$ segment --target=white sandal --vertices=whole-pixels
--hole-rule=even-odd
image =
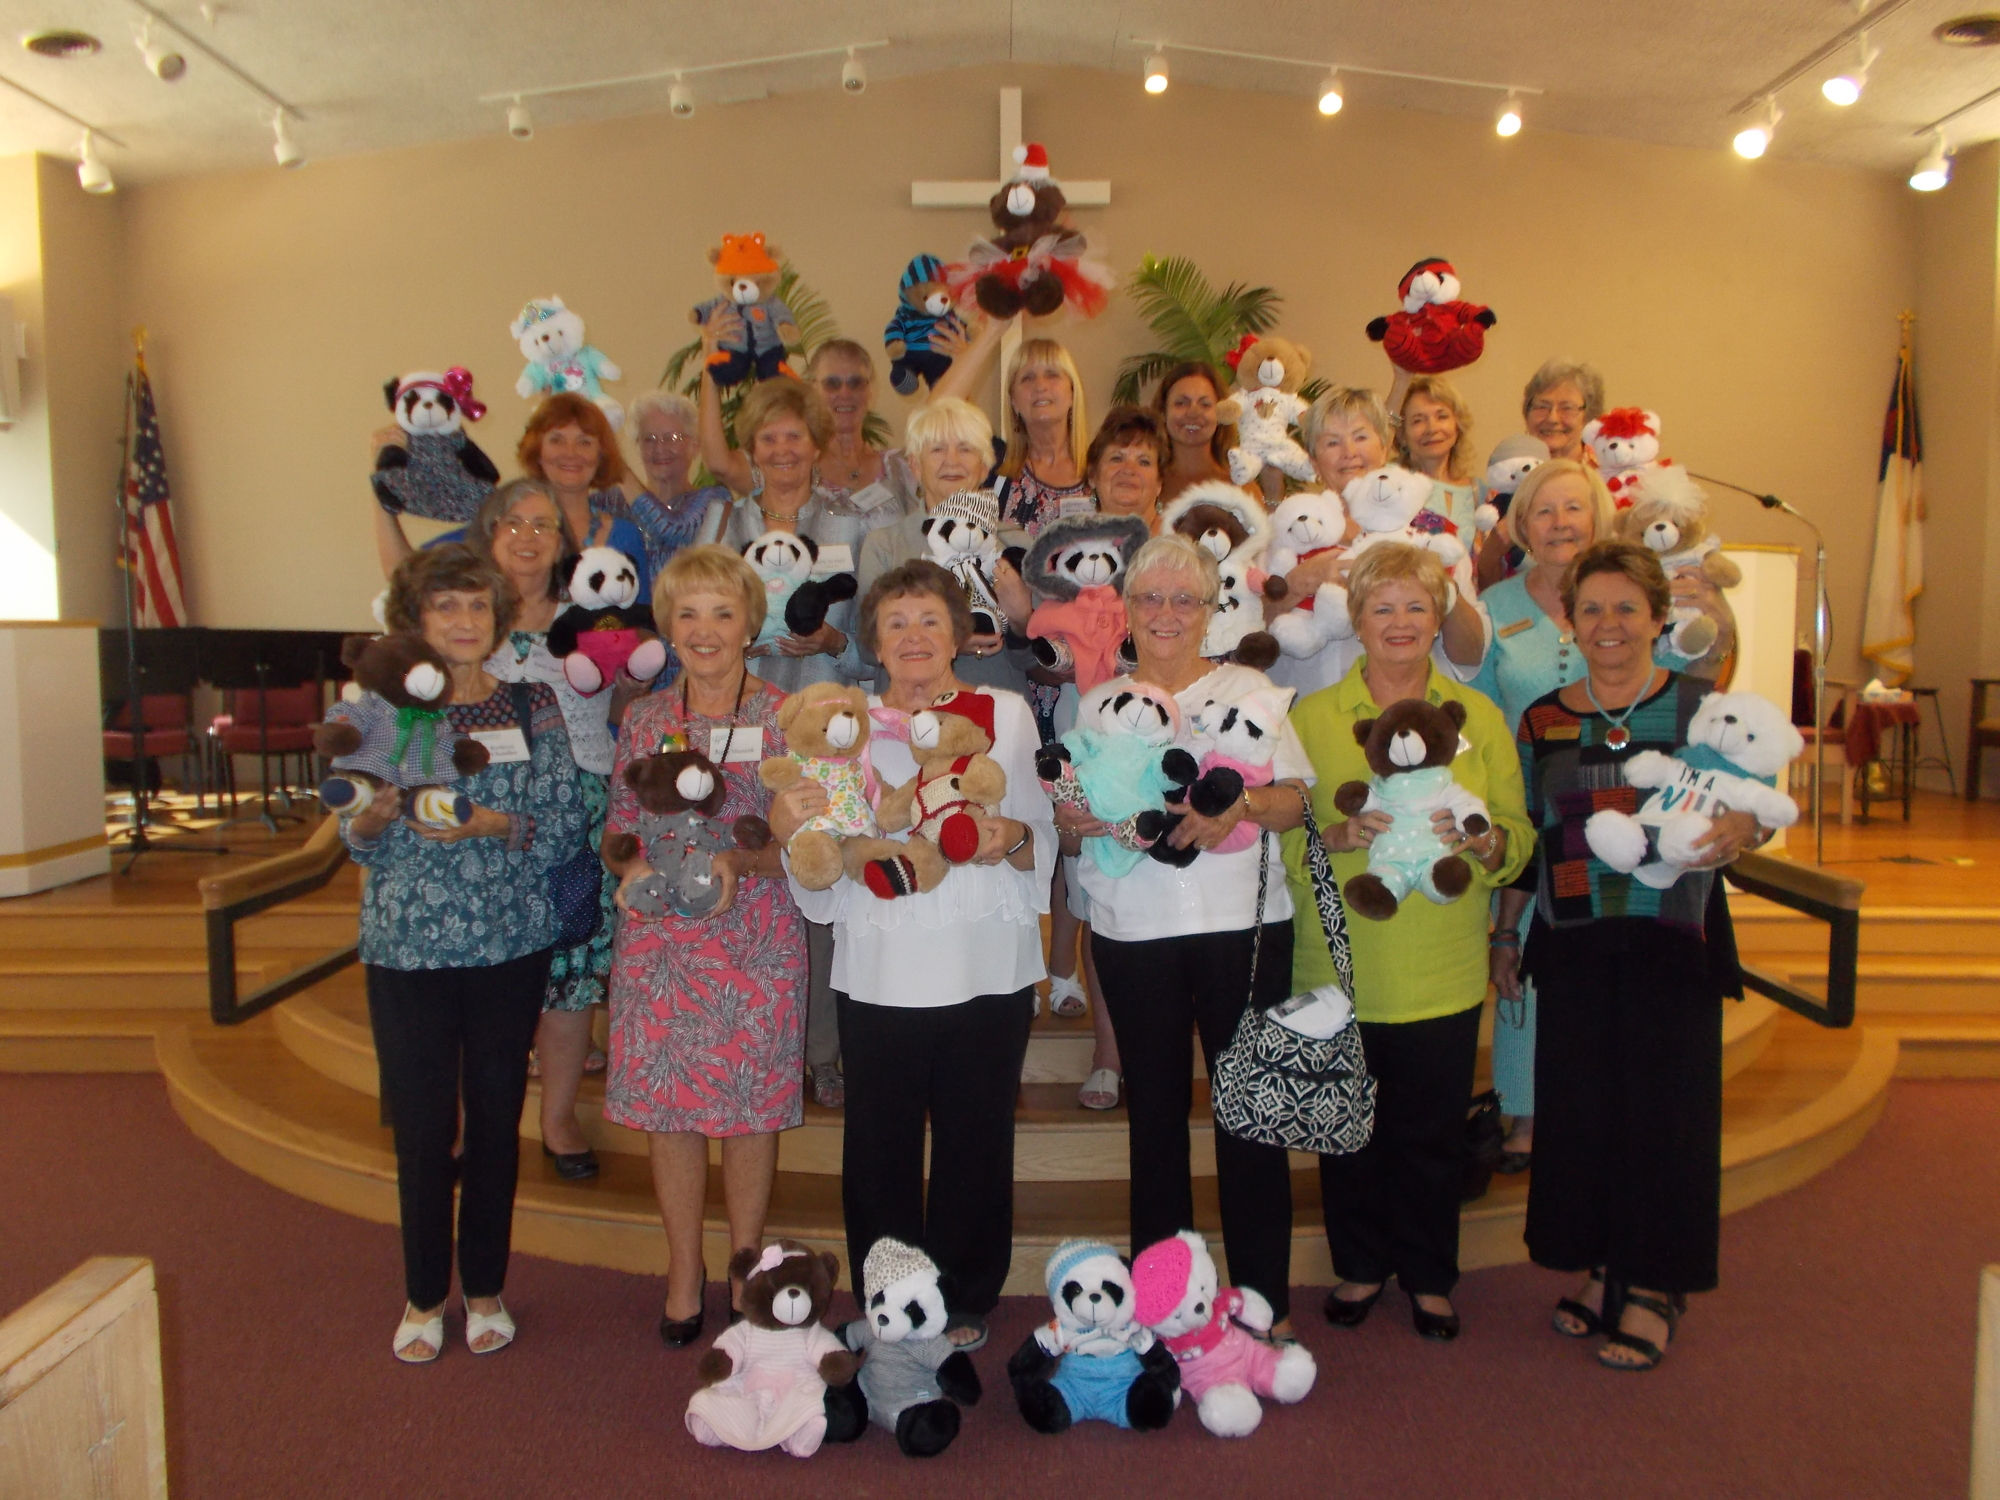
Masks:
[[[474,1354],[492,1354],[508,1347],[514,1339],[517,1331],[515,1322],[502,1304],[497,1312],[489,1315],[474,1312],[468,1304],[466,1308],[465,1334],[468,1347]],[[477,1341],[488,1333],[501,1335],[501,1342],[485,1348],[477,1348]]]
[[[441,1355],[444,1344],[444,1323],[442,1305],[428,1320],[418,1321],[415,1309],[406,1303],[405,1313],[393,1338],[392,1351],[397,1359],[405,1363],[418,1364],[432,1362]],[[407,1353],[416,1344],[424,1344],[430,1352],[418,1354]]]
[[[1122,1081],[1119,1072],[1109,1068],[1098,1068],[1091,1072],[1079,1090],[1078,1099],[1081,1108],[1102,1111],[1118,1108]]]
[[[1059,976],[1051,974],[1048,978],[1051,1015],[1062,1018],[1076,1018],[1085,1015],[1088,1007],[1086,991],[1074,976]]]

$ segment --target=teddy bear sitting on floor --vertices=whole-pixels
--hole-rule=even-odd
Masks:
[[[1354,734],[1374,774],[1370,782],[1348,781],[1336,790],[1335,805],[1346,818],[1377,811],[1389,813],[1393,824],[1370,844],[1367,870],[1347,881],[1343,894],[1356,914],[1376,921],[1394,918],[1403,899],[1417,889],[1437,905],[1463,897],[1473,880],[1466,860],[1449,852],[1431,825],[1434,812],[1448,809],[1463,832],[1479,837],[1491,826],[1486,803],[1454,780],[1450,766],[1458,751],[1465,714],[1464,705],[1451,699],[1437,705],[1418,698],[1391,704],[1378,718],[1356,720]]]
[[[841,1338],[863,1361],[856,1384],[870,1420],[895,1434],[900,1450],[908,1457],[931,1457],[945,1450],[960,1431],[960,1405],[975,1406],[984,1392],[969,1354],[945,1338],[947,1314],[936,1265],[922,1250],[885,1236],[872,1245],[863,1264],[863,1315],[841,1329]]]
[[[1046,1264],[1045,1279],[1055,1316],[1028,1337],[1009,1361],[1008,1372],[1021,1415],[1035,1431],[1059,1435],[1081,1420],[1098,1420],[1127,1429],[1150,1431],[1166,1427],[1179,1403],[1180,1377],[1174,1358],[1134,1316],[1136,1298],[1130,1268],[1110,1245],[1080,1238],[1060,1243]]]

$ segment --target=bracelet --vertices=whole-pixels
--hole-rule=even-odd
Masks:
[[[1489,947],[1520,947],[1520,939],[1518,933],[1510,929],[1495,930],[1489,937]]]
[[[1032,839],[1033,831],[1032,825],[1023,824],[1024,831],[1021,837],[1014,846],[1004,852],[1003,858],[1010,858],[1029,845]]]

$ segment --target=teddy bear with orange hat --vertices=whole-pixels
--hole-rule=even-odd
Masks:
[[[718,277],[723,294],[698,304],[690,313],[691,322],[704,327],[717,310],[731,307],[740,319],[741,329],[721,337],[707,367],[717,387],[731,388],[754,375],[758,380],[794,374],[786,360],[787,350],[801,340],[794,313],[775,295],[781,272],[778,247],[767,244],[762,232],[740,235],[723,234],[720,246],[709,249],[708,258]]]

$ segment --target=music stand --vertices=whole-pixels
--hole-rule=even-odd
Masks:
[[[133,740],[133,828],[127,839],[109,845],[112,856],[128,852],[127,873],[144,853],[225,854],[229,851],[221,846],[152,840],[148,833],[151,797],[146,772],[144,697],[149,693],[188,695],[201,677],[200,629],[192,628],[133,629],[129,618],[123,631],[99,631],[101,684],[124,678],[128,722]]]
[[[292,688],[318,683],[322,699],[330,661],[337,666],[340,635],[334,632],[233,629],[208,629],[201,662],[204,679],[217,688],[239,691],[256,689],[259,709],[260,811],[255,815],[229,819],[223,826],[260,821],[272,832],[278,832],[280,821],[303,822],[304,817],[291,811],[289,792],[280,790],[281,811],[273,812],[269,770],[268,691],[272,688]]]

